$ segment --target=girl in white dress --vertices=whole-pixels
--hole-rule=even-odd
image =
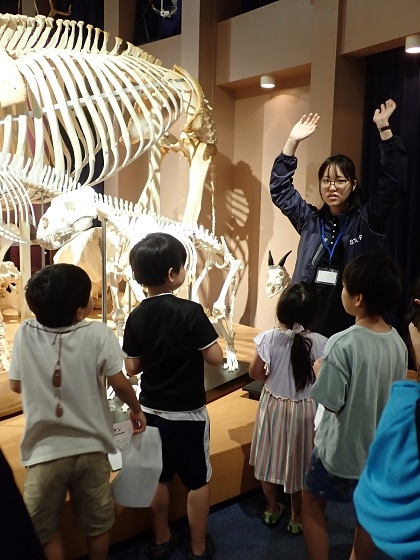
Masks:
[[[276,311],[279,327],[262,332],[254,339],[256,350],[250,366],[249,376],[257,380],[265,380],[260,399],[251,446],[250,464],[254,466],[255,478],[261,482],[266,501],[266,509],[263,515],[263,522],[268,526],[276,526],[285,508],[284,504],[277,501],[278,484],[284,486],[284,492],[291,495],[291,517],[286,529],[293,534],[302,533],[301,514],[301,494],[304,476],[313,449],[315,404],[310,397],[310,391],[315,379],[312,363],[322,355],[327,338],[320,334],[311,332],[308,328],[316,317],[318,306],[318,298],[315,288],[306,282],[295,282],[286,287],[279,299]]]

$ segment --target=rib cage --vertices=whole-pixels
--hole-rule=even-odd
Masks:
[[[186,108],[191,118],[195,117],[197,103],[202,103],[194,81],[178,70],[164,69],[158,60],[138,48],[117,38],[112,49],[108,50],[109,34],[82,22],[56,20],[39,16],[33,17],[0,15],[0,58],[6,65],[12,93],[0,92],[0,168],[26,184],[33,199],[43,192],[47,197],[85,185],[93,185],[115,174],[158,141]],[[103,155],[103,164],[95,169],[95,160],[100,149]]]

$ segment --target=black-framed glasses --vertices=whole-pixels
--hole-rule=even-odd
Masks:
[[[337,190],[344,189],[350,181],[347,179],[342,178],[336,179],[330,179],[326,177],[322,177],[320,180],[320,184],[324,187],[325,187],[329,188],[332,184]]]

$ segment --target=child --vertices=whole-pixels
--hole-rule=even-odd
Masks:
[[[148,297],[130,314],[125,327],[123,349],[128,356],[125,361],[128,374],[135,375],[142,372],[140,400],[149,425],[159,428],[162,441],[163,469],[151,509],[155,543],[147,548],[150,558],[168,558],[179,543],[178,533],[170,530],[168,523],[169,499],[169,484],[176,472],[188,490],[187,507],[191,541],[188,559],[209,559],[214,553],[214,545],[210,536],[206,534],[209,510],[209,493],[208,482],[211,476],[211,468],[209,460],[209,424],[204,383],[204,360],[211,365],[219,365],[223,360],[222,350],[217,342],[218,336],[200,304],[175,297],[172,292],[182,286],[185,276],[186,251],[181,242],[169,234],[161,233],[152,233],[143,238],[130,252],[130,262],[135,280],[147,289]]]
[[[255,477],[261,482],[266,501],[266,509],[263,515],[263,522],[268,526],[276,526],[285,508],[283,504],[277,502],[278,485],[283,485],[286,493],[291,494],[291,518],[286,529],[293,534],[300,534],[302,530],[301,515],[303,480],[313,446],[315,404],[310,397],[310,390],[315,379],[312,365],[321,355],[327,339],[318,333],[312,333],[307,329],[317,314],[318,298],[315,288],[305,282],[295,282],[286,287],[279,299],[276,312],[279,327],[261,333],[254,339],[257,347],[250,366],[250,375],[253,379],[266,380],[260,399],[251,447],[250,464],[255,466]]]
[[[418,525],[418,513],[420,506],[420,390],[419,377],[417,373],[417,381],[399,381],[393,384],[390,397],[383,413],[373,442],[370,447],[367,462],[354,494],[354,503],[359,524],[359,532],[368,531],[375,544],[382,550],[396,560],[418,560],[420,556],[420,536]],[[409,316],[409,346],[412,359],[418,373],[420,369],[420,279],[415,286]],[[356,550],[352,560],[363,559]]]
[[[22,390],[26,425],[21,445],[21,462],[27,468],[24,497],[31,518],[48,560],[61,560],[64,556],[63,544],[58,530],[67,492],[69,490],[77,527],[85,534],[89,559],[104,560],[108,557],[109,531],[114,522],[114,505],[109,479],[110,471],[107,454],[115,451],[112,416],[108,405],[103,375],[114,389],[117,396],[128,404],[134,433],[142,432],[146,425],[146,420],[130,383],[121,371],[123,355],[114,332],[102,322],[84,321],[92,309],[91,282],[87,274],[79,267],[68,264],[55,264],[47,267],[36,273],[28,282],[26,288],[26,301],[37,319],[30,319],[22,323],[15,336],[9,375],[11,389],[19,394]]]
[[[420,556],[419,510],[420,504],[420,384],[416,381],[397,381],[393,384],[390,398],[383,413],[373,442],[370,448],[366,465],[354,494],[354,502],[359,524],[358,531],[364,534],[367,543],[369,538],[368,531],[376,545],[395,560],[418,560]],[[411,322],[408,328],[416,359],[416,363],[420,363],[420,333]],[[355,550],[351,560],[368,560],[370,555],[361,555],[360,550]]]
[[[351,502],[354,490],[365,464],[369,447],[372,441],[381,415],[389,396],[392,383],[397,380],[405,379],[407,371],[407,348],[397,332],[383,320],[383,314],[393,308],[401,296],[402,284],[398,267],[389,257],[378,253],[365,253],[352,260],[345,268],[343,276],[342,302],[347,312],[355,317],[355,325],[331,337],[327,343],[322,359],[314,367],[317,378],[311,393],[315,401],[323,405],[325,409],[315,437],[315,446],[305,478],[303,497],[303,522],[305,543],[311,560],[328,560],[328,537],[325,515],[327,501]],[[368,558],[372,547],[371,542],[364,532],[356,530],[354,548],[361,556],[352,556],[352,560]]]

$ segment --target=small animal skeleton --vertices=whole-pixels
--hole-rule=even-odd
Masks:
[[[238,272],[241,267],[241,261],[235,258],[229,250],[223,237],[218,237],[201,227],[192,226],[153,214],[139,211],[132,203],[98,195],[92,188],[83,187],[75,191],[61,195],[53,199],[50,207],[40,219],[37,232],[37,239],[40,245],[48,249],[57,249],[65,243],[78,243],[77,233],[89,228],[94,217],[106,220],[107,246],[106,274],[110,285],[113,302],[112,318],[116,324],[118,334],[122,334],[122,329],[125,318],[118,296],[118,285],[121,279],[126,280],[138,301],[144,298],[142,291],[132,277],[128,261],[129,252],[132,246],[148,233],[162,231],[172,234],[183,242],[187,250],[187,276],[191,289],[191,300],[199,301],[199,289],[204,279],[214,267],[227,272],[219,296],[211,307],[210,318],[218,333],[226,342],[227,368],[234,371],[238,366],[234,344],[233,315]],[[206,260],[202,272],[196,278],[197,250],[205,254]],[[229,312],[226,305],[229,289],[231,289],[231,298]],[[79,254],[83,254],[84,249],[80,247]]]

